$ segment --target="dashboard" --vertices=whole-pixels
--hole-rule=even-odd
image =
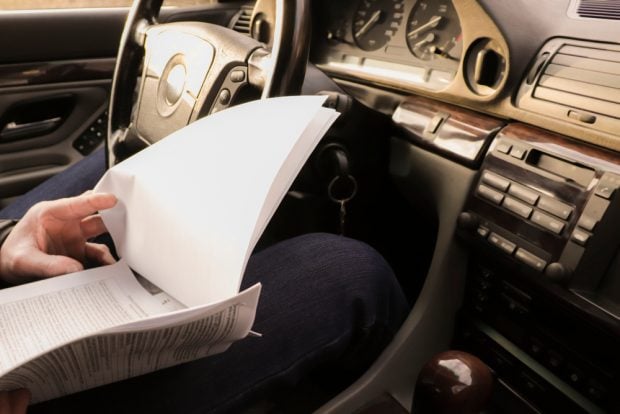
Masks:
[[[378,110],[391,114],[398,104],[399,98],[395,97],[389,106],[379,106],[368,100],[382,93],[416,94],[451,103],[508,120],[515,120],[534,125],[603,147],[620,151],[620,100],[618,96],[620,57],[620,25],[612,18],[593,18],[582,11],[581,3],[593,3],[587,0],[550,0],[546,1],[522,0],[507,2],[463,0],[351,0],[341,2],[319,1],[314,4],[315,24],[311,59],[317,66],[337,80],[348,92]],[[600,93],[592,97],[590,84],[595,84]],[[562,80],[551,79],[551,92],[544,87],[555,74]],[[566,79],[576,82],[567,85]]]
[[[451,1],[429,1],[409,2],[402,0],[375,0],[349,3],[344,9],[341,4],[331,2],[325,10],[327,17],[325,24],[326,47],[322,63],[333,72],[352,72],[360,77],[373,76],[386,82],[404,82],[410,85],[416,85],[435,90],[443,89],[452,82],[457,73],[462,53],[462,34],[459,17]]]

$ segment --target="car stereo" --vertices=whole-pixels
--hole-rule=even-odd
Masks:
[[[558,410],[565,412],[616,412],[620,407],[620,396],[613,392],[620,384],[620,225],[620,154],[572,142],[564,137],[525,125],[513,124],[501,130],[490,147],[459,219],[459,234],[472,251],[462,321],[457,332],[462,347],[475,353],[494,369],[499,378],[541,411]]]
[[[620,155],[592,148],[590,153],[580,152],[560,137],[520,125],[510,125],[498,135],[483,163],[479,177],[465,208],[459,219],[460,229],[475,235],[489,247],[497,249],[505,255],[539,273],[546,278],[594,301],[608,293],[608,289],[599,290],[601,286],[620,285],[620,280],[616,282],[607,279],[620,278],[620,272],[608,271],[620,244],[620,199],[617,195],[620,181]],[[600,307],[618,316],[617,292],[610,292],[611,296],[600,301]]]

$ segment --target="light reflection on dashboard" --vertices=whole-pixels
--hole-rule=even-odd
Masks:
[[[450,84],[458,71],[462,55],[462,37],[459,19],[451,0],[362,0],[349,2],[343,6],[342,2],[324,2],[325,11],[318,56],[313,59],[322,69],[335,74],[402,86],[421,87],[432,90],[441,90]]]
[[[448,86],[454,77],[454,73],[438,70],[400,64],[365,58],[352,57],[344,55],[341,62],[331,62],[321,65],[322,68],[332,72],[346,73],[370,80],[377,80],[390,81],[399,83],[403,86],[424,86],[430,89],[438,90]]]

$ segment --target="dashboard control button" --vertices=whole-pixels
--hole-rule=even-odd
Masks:
[[[529,218],[533,210],[532,207],[518,201],[510,197],[505,197],[502,205],[507,209],[512,212],[524,218]]]
[[[511,149],[510,154],[513,157],[521,160],[525,157],[526,151],[527,150],[521,147],[516,147],[516,146]]]
[[[545,268],[547,263],[542,259],[526,250],[522,248],[518,248],[515,254],[516,258],[523,263],[537,270],[542,272]]]
[[[591,114],[579,111],[571,110],[569,110],[567,114],[569,118],[582,122],[586,123],[591,124],[595,123],[596,119],[596,116]]]
[[[235,83],[239,83],[245,81],[245,72],[242,70],[240,70],[236,69],[238,70],[233,70],[230,74],[230,80]]]
[[[512,145],[506,142],[499,142],[496,147],[496,150],[502,153],[507,154],[509,153],[512,147]]]
[[[521,185],[513,183],[508,191],[509,194],[531,205],[535,205],[539,198],[539,194]]]
[[[578,222],[578,226],[588,231],[593,231],[598,221],[594,218],[585,214],[583,214],[579,220]]]
[[[553,262],[548,265],[545,271],[545,276],[552,282],[556,283],[561,284],[565,282],[569,279],[571,275],[571,271],[562,264],[558,262]]]
[[[499,205],[503,199],[504,195],[502,193],[484,185],[479,185],[477,191],[477,192],[481,197],[494,203],[495,204]]]
[[[615,188],[611,188],[611,187],[599,184],[595,190],[595,194],[601,197],[608,199],[610,199],[613,194],[615,190]]]
[[[536,223],[542,227],[551,231],[556,234],[560,234],[564,228],[565,224],[564,222],[556,219],[546,214],[542,213],[536,210],[531,217],[532,222]]]
[[[468,231],[473,231],[477,230],[479,225],[479,221],[478,216],[470,212],[464,211],[459,214],[457,218],[457,225],[460,229]]]
[[[575,229],[572,235],[572,240],[581,245],[584,246],[586,245],[591,235],[588,233],[579,229]]]
[[[220,91],[220,92],[218,96],[218,101],[222,106],[226,106],[230,103],[231,99],[231,91],[225,88]]]
[[[564,220],[569,218],[573,210],[571,206],[559,201],[552,198],[543,196],[540,199],[538,203],[538,207],[543,210],[556,216]]]
[[[606,199],[610,199],[613,194],[620,184],[620,177],[609,173],[602,176],[595,190],[595,194]]]
[[[564,360],[564,357],[559,353],[552,350],[549,350],[547,354],[547,362],[552,368],[556,370],[560,368]]]
[[[492,232],[488,237],[488,241],[493,245],[499,248],[509,255],[513,253],[516,247],[515,243],[513,243],[497,234]]]
[[[509,180],[494,173],[488,172],[490,171],[485,171],[482,176],[482,182],[502,191],[506,191],[510,185],[510,181]]]
[[[436,115],[432,118],[431,118],[427,125],[424,131],[431,134],[435,134],[439,128],[439,127],[444,120],[445,120],[446,116],[438,115]]]
[[[479,226],[477,229],[477,233],[482,237],[485,238],[487,237],[489,233],[489,229],[488,228],[483,226]]]
[[[572,364],[567,364],[567,367],[566,372],[569,382],[570,383],[574,384],[578,384],[582,382],[584,375],[582,370],[576,366]]]

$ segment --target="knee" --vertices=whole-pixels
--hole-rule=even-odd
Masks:
[[[324,318],[326,314],[330,315],[334,323],[340,322],[347,324],[353,319],[358,326],[367,326],[381,321],[396,325],[400,323],[408,311],[408,306],[398,282],[391,268],[382,255],[369,245],[360,241],[336,235],[323,233],[312,233],[292,238],[267,248],[251,257],[244,279],[244,285],[248,286],[258,281],[262,282],[265,295],[261,300],[265,309],[275,310],[284,306],[288,312],[298,312],[302,318]]]
[[[307,263],[314,276],[330,279],[335,279],[341,284],[348,286],[363,284],[368,285],[396,282],[392,269],[380,253],[366,243],[354,239],[327,233],[311,233],[292,239],[299,247],[300,262]]]
[[[309,289],[340,302],[341,308],[356,309],[367,316],[371,315],[394,323],[399,324],[408,310],[406,300],[392,269],[383,256],[371,246],[358,240],[327,233],[314,233],[297,237],[292,241],[297,247],[298,263],[305,264],[299,267],[306,274],[304,278],[310,281]]]

